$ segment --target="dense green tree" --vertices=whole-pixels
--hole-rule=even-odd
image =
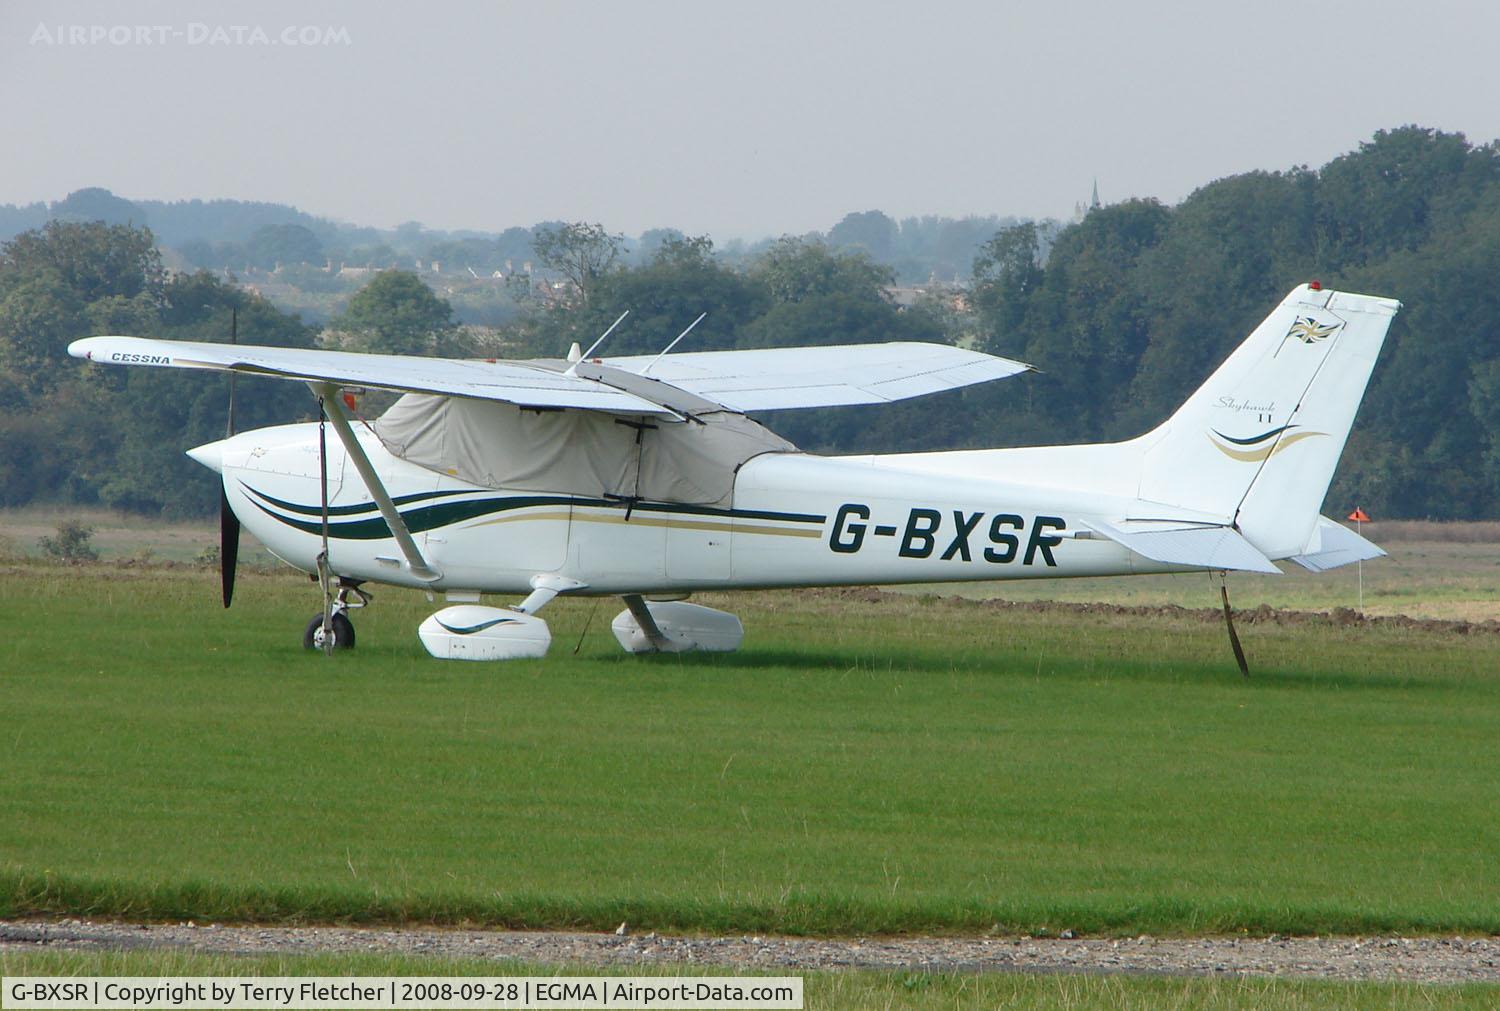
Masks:
[[[712,242],[705,237],[664,238],[648,262],[639,266],[615,270],[597,279],[589,305],[569,314],[577,321],[558,340],[565,351],[567,341],[578,340],[586,347],[626,308],[632,315],[610,337],[603,350],[606,354],[650,353],[661,350],[702,313],[708,313],[678,350],[709,350],[736,347],[745,328],[764,311],[768,300],[763,289],[743,273],[729,269],[714,258]]]
[[[91,187],[75,191],[51,206],[51,215],[55,220],[77,223],[97,221],[113,225],[132,225],[143,228],[147,223],[147,216],[141,207],[102,188]]]
[[[304,264],[323,264],[325,256],[322,243],[311,230],[300,224],[270,224],[257,229],[244,245],[248,262],[263,269],[270,269],[279,265]]]
[[[890,261],[900,279],[909,283],[921,283],[929,280],[958,281],[968,276],[972,264],[981,247],[998,232],[1020,222],[1012,218],[969,216],[958,219],[930,215],[903,219]]]
[[[532,239],[532,229],[517,227],[511,227],[502,232],[496,240],[497,254],[500,260],[499,269],[504,269],[508,272],[521,270],[525,262],[531,260],[534,255],[531,243]],[[506,260],[510,263],[509,267],[505,266]]]
[[[1459,228],[1443,230],[1420,248],[1396,254],[1353,275],[1350,286],[1399,296],[1405,305],[1393,324],[1356,429],[1371,441],[1360,443],[1361,452],[1348,452],[1335,490],[1390,513],[1451,518],[1500,513],[1500,503],[1492,490],[1498,477],[1490,462],[1500,430],[1494,426],[1487,395],[1494,362],[1500,359],[1500,293],[1492,282],[1500,268],[1500,187],[1492,187]]]
[[[686,238],[685,234],[676,228],[657,228],[647,230],[641,234],[632,251],[634,258],[641,263],[650,262],[661,248],[667,242]]]
[[[607,232],[602,225],[577,222],[556,226],[538,226],[533,232],[531,244],[541,264],[567,280],[580,303],[587,305],[595,283],[615,266],[623,251],[624,236]]]
[[[1143,261],[1153,255],[1173,221],[1171,213],[1155,201],[1129,201],[1091,212],[1082,223],[1060,236],[1053,248],[1035,312],[1027,321],[1028,341],[1023,360],[1045,359],[1056,364],[1038,379],[1036,396],[1047,398],[1049,413],[1059,417],[1072,416],[1077,439],[1099,440],[1132,436],[1160,419],[1133,417],[1131,384],[1151,346],[1153,316],[1142,304],[1138,273]]]
[[[1041,263],[1022,229],[999,233],[976,265],[972,304],[991,348],[1037,364],[1045,374],[1011,383],[971,393],[971,402],[1005,440],[1018,443],[1129,437],[1166,418],[1293,285],[1316,277],[1331,286],[1401,297],[1407,306],[1393,325],[1330,498],[1341,505],[1359,503],[1383,516],[1459,517],[1499,514],[1493,362],[1500,358],[1500,299],[1492,280],[1500,268],[1500,184],[1494,146],[1472,147],[1462,136],[1412,127],[1384,133],[1318,171],[1254,172],[1215,181],[1170,210],[1141,201],[1099,209],[1060,234]]]
[[[835,251],[820,243],[784,237],[752,263],[748,276],[764,286],[771,304],[763,313],[744,328],[739,345],[756,347],[825,345],[905,340],[941,342],[946,338],[932,314],[903,312],[887,298],[886,289],[895,280],[891,268],[873,263],[863,251]],[[785,412],[775,418],[775,428],[801,446],[817,449],[866,444],[879,425],[893,424],[901,412],[883,419],[859,410]],[[952,401],[946,395],[930,406],[935,413]],[[931,426],[934,439],[942,426]]]
[[[177,247],[177,252],[191,266],[203,269],[209,269],[219,264],[213,244],[201,239],[195,239],[185,242]]]
[[[233,309],[239,312],[242,341],[309,347],[313,333],[259,297],[207,274],[165,276],[148,231],[126,227],[53,221],[41,230],[22,234],[0,250],[0,503],[17,504],[38,500],[96,503],[147,512],[204,513],[215,507],[214,476],[179,453],[163,452],[163,447],[185,448],[223,436],[226,417],[226,383],[173,370],[92,368],[65,355],[69,341],[101,332],[226,341]],[[291,420],[307,414],[308,397],[291,384],[246,378],[241,381],[241,421],[249,427]]]
[[[401,223],[396,228],[390,240],[391,244],[410,257],[416,255],[424,249],[428,241],[424,227],[420,222],[412,220]]]
[[[278,310],[266,299],[208,272],[174,274],[164,286],[158,329],[161,336],[184,339],[225,341],[229,339],[232,315],[236,317],[239,343],[292,347],[314,347],[316,332],[296,318]]]
[[[56,384],[59,369],[67,362],[66,345],[72,339],[94,333],[138,330],[142,320],[152,320],[163,298],[165,272],[149,231],[118,225],[53,221],[39,230],[20,234],[0,249],[0,367],[6,368],[17,387],[35,394]]]
[[[859,299],[883,301],[882,289],[894,282],[894,275],[889,268],[874,263],[868,256],[856,251],[834,251],[822,243],[793,237],[784,237],[776,242],[752,264],[750,274],[764,285],[776,304],[793,304],[820,297],[847,293]]]
[[[879,210],[849,213],[828,232],[828,242],[832,247],[862,250],[875,262],[888,263],[895,254],[900,229],[896,222]]]
[[[1500,499],[1500,357],[1474,364],[1472,377],[1468,389],[1470,409],[1478,425],[1484,453],[1475,462],[1480,477],[1482,494],[1492,503]]]
[[[1434,235],[1434,229],[1456,226],[1484,190],[1500,179],[1500,154],[1493,145],[1472,148],[1461,134],[1410,126],[1379,132],[1355,152],[1336,158],[1321,170],[1318,191],[1319,225],[1325,239],[1326,265],[1334,269],[1375,261],[1395,251],[1416,249]]]
[[[986,343],[998,353],[1024,353],[1026,346],[1024,323],[1032,298],[1040,287],[1043,279],[1042,261],[1036,224],[1028,222],[1003,229],[980,248],[973,261],[972,305],[981,318],[981,325],[986,334]]]
[[[427,248],[427,257],[449,272],[464,272],[466,268],[485,273],[500,269],[503,263],[498,244],[493,240],[473,237],[436,242]]]
[[[11,240],[0,254],[0,284],[51,271],[70,299],[88,302],[110,294],[130,298],[140,294],[158,296],[166,274],[149,230],[122,225],[52,221],[39,230],[24,233]]]
[[[7,240],[16,235],[28,230],[41,228],[50,217],[47,205],[39,201],[23,205],[0,205],[0,241]]]
[[[342,235],[346,244],[358,241],[374,241],[373,230],[338,225],[309,215],[291,206],[266,202],[219,199],[206,201],[195,199],[169,202],[144,200],[134,202],[145,214],[132,219],[138,225],[147,220],[157,238],[166,245],[176,247],[195,239],[212,244],[243,243],[258,229],[267,225],[296,224],[309,228],[326,244],[335,234]]]
[[[340,264],[352,267],[365,267],[381,269],[396,269],[404,259],[399,252],[385,242],[369,246],[361,246],[348,250],[339,260]]]
[[[387,270],[379,273],[353,296],[345,313],[330,322],[330,329],[349,334],[351,349],[389,354],[446,355],[461,353],[460,337],[449,303],[435,294],[419,277],[409,271]]]
[[[28,392],[41,391],[55,382],[53,371],[63,363],[60,351],[69,340],[88,331],[84,306],[71,297],[56,271],[44,271],[6,282],[0,281],[0,363],[14,388]]]
[[[998,425],[1013,441],[1052,442],[1107,438],[1120,434],[1116,415],[1150,337],[1133,273],[1143,254],[1158,242],[1168,225],[1172,213],[1154,201],[1130,201],[1094,212],[1058,237],[1043,267],[1039,230],[1029,222],[1004,229],[976,255],[972,303],[986,347],[994,353],[1042,365],[1043,374],[1022,379],[1024,388],[976,392],[976,398],[993,404]]]
[[[228,382],[197,373],[150,369],[102,370],[100,379],[118,392],[111,410],[117,412],[118,427],[106,439],[114,457],[93,490],[102,504],[131,511],[188,514],[211,512],[217,500],[215,476],[180,453],[161,452],[164,445],[186,448],[223,437],[227,420]],[[240,343],[298,347],[313,347],[315,333],[295,318],[281,312],[263,298],[206,273],[176,275],[166,283],[159,321],[146,332],[169,338],[228,342],[234,318]],[[236,413],[240,431],[305,418],[312,416],[313,401],[304,387],[278,380],[245,376],[237,378]]]

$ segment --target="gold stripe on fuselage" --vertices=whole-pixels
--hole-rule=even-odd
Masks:
[[[744,525],[748,521],[742,520],[732,523],[724,521],[667,519],[635,514],[628,521],[622,512],[615,511],[610,513],[554,512],[504,516],[475,523],[474,527],[534,520],[549,521],[570,519],[574,522],[609,524],[629,523],[634,525],[741,534],[773,535],[810,538],[821,538],[821,529],[790,528]]]

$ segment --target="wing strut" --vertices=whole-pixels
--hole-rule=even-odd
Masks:
[[[440,579],[442,574],[427,564],[407,527],[354,434],[337,395],[337,387],[328,383],[311,384],[314,394],[324,403],[327,415],[346,451],[372,496],[406,559],[412,575],[421,580],[429,582]]]
[[[645,602],[641,594],[627,594],[622,596],[632,616],[652,647],[658,651],[666,651],[672,644],[660,628]]]

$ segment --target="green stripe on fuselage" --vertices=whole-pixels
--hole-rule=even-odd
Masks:
[[[625,509],[624,501],[568,496],[515,496],[439,503],[401,511],[401,516],[412,534],[422,533],[460,522],[523,508],[542,506],[574,506]],[[635,503],[634,510],[675,514],[822,524],[826,518],[822,515],[743,509],[726,509],[677,503],[642,503]],[[322,534],[321,518],[304,519],[281,515],[259,502],[258,498],[303,516],[320,517],[320,508],[283,502],[247,487],[256,498],[250,499],[262,512],[284,524],[314,535]],[[329,536],[336,539],[355,540],[378,540],[393,536],[383,517],[378,515],[329,523]],[[397,504],[431,499],[466,492],[444,492],[403,496],[394,500]],[[368,511],[376,506],[372,504],[340,507],[343,516]],[[330,508],[330,518],[336,513]]]

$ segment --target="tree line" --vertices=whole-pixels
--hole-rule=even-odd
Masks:
[[[0,204],[0,241],[43,226],[49,221],[125,224],[150,228],[159,245],[169,250],[174,260],[192,268],[239,271],[328,265],[388,269],[440,262],[448,273],[525,272],[528,266],[544,271],[546,261],[536,251],[533,239],[568,223],[550,220],[495,232],[437,230],[411,220],[388,230],[318,218],[289,205],[243,200],[128,200],[100,187],[87,187],[51,203]],[[922,282],[934,277],[954,282],[967,276],[975,251],[999,229],[1018,220],[978,214],[957,218],[933,215],[908,217],[898,221],[878,210],[849,213],[825,232],[812,232],[803,237],[823,241],[833,248],[864,251],[875,262],[890,267],[903,282]],[[649,229],[637,236],[620,236],[622,263],[648,262],[664,243],[688,237],[670,227]],[[754,259],[774,243],[774,239],[734,240],[716,249],[717,258],[736,265]],[[299,279],[313,281],[305,271],[298,271]]]
[[[225,436],[228,380],[172,370],[89,367],[67,356],[67,344],[83,335],[112,334],[227,340],[235,314],[241,342],[313,347],[317,332],[250,292],[205,273],[167,275],[150,232],[129,226],[55,221],[21,234],[0,248],[0,506],[43,503],[97,505],[150,514],[203,515],[217,507],[212,475],[183,456],[183,449]],[[294,384],[243,376],[237,398],[239,425],[251,427],[307,417],[308,394]]]
[[[376,274],[323,333],[214,274],[166,272],[151,233],[134,225],[52,220],[0,248],[0,504],[78,501],[146,512],[204,513],[216,503],[211,476],[182,457],[179,450],[223,435],[224,382],[156,370],[89,369],[65,357],[68,341],[94,332],[225,339],[235,310],[243,341],[309,347],[319,341],[381,352],[561,358],[574,341],[586,347],[627,307],[631,317],[609,338],[604,354],[656,352],[704,311],[682,350],[914,340],[960,343],[1036,364],[1043,373],[888,406],[779,413],[764,420],[805,449],[840,453],[1128,439],[1166,417],[1291,288],[1305,280],[1404,300],[1330,495],[1333,511],[1360,504],[1379,517],[1491,518],[1500,515],[1500,300],[1491,281],[1500,265],[1500,151],[1457,135],[1408,126],[1385,132],[1320,168],[1248,173],[1208,183],[1175,207],[1140,199],[1102,207],[1065,229],[1025,222],[995,228],[969,263],[973,283],[899,304],[890,296],[899,271],[875,255],[891,229],[863,215],[836,245],[825,237],[782,237],[748,258],[725,257],[709,239],[663,230],[645,253],[597,223],[556,223],[529,230],[530,250],[556,285],[518,290],[519,316],[494,332],[459,327],[449,304],[413,273],[393,269]],[[261,379],[240,387],[244,426],[310,417],[310,399],[297,385]]]

